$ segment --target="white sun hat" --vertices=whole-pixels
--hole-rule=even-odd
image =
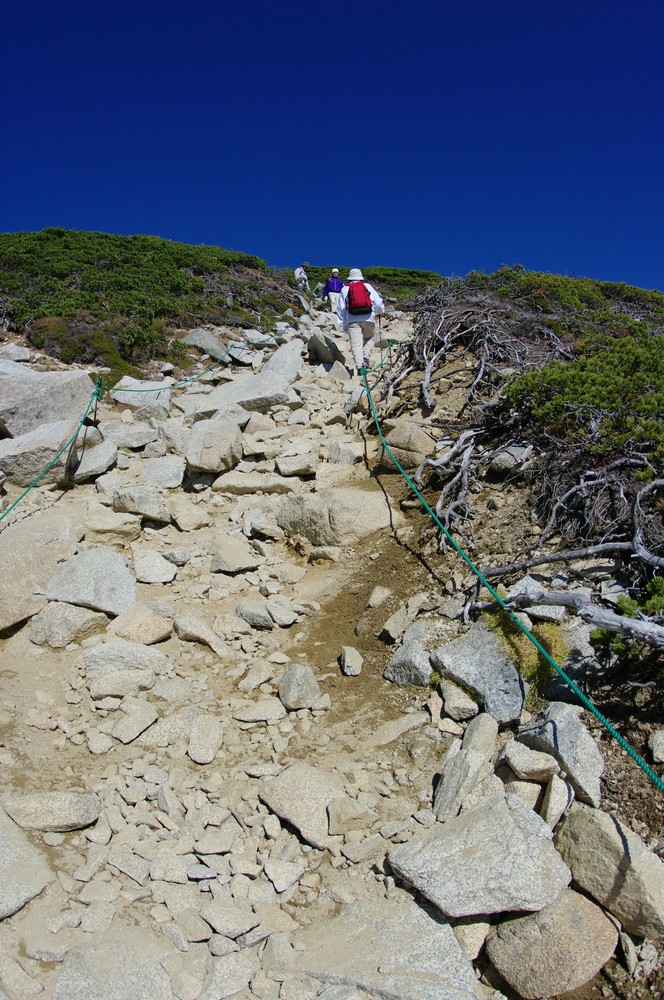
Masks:
[[[352,268],[349,272],[348,277],[348,281],[363,281],[364,279],[361,269],[357,268]]]

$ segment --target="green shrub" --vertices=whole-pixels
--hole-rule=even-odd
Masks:
[[[261,258],[212,246],[192,246],[149,236],[122,236],[51,228],[38,233],[0,233],[0,293],[8,303],[7,314],[13,329],[26,332],[33,343],[54,351],[63,361],[88,363],[93,352],[101,353],[96,362],[113,368],[166,355],[171,332],[207,323],[256,325],[258,314],[267,327],[292,303],[286,284],[275,278]],[[92,345],[91,328],[97,329],[100,334]],[[48,321],[46,328],[38,326],[43,319]]]

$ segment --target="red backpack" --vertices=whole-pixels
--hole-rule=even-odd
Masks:
[[[347,309],[349,314],[354,315],[371,312],[372,308],[372,303],[370,294],[365,284],[361,281],[354,281],[349,286],[347,301]]]

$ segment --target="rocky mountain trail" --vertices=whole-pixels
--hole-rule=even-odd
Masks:
[[[331,314],[315,310],[286,317],[263,342],[235,330],[233,364],[209,368],[230,331],[209,327],[190,331],[189,346],[205,353],[179,385],[177,369],[149,370],[146,381],[126,379],[96,401],[85,426],[77,427],[94,388],[86,372],[0,349],[0,469],[4,477],[0,596],[1,693],[0,698],[0,997],[214,1000],[233,996],[266,1000],[360,1000],[365,997],[459,1000],[466,998],[653,996],[662,985],[656,941],[664,931],[664,864],[656,854],[663,808],[643,775],[558,688],[549,704],[530,693],[506,641],[485,617],[469,620],[466,587],[472,574],[453,549],[441,551],[433,525],[383,454],[359,381],[348,377],[348,350]],[[473,496],[482,515],[471,555],[510,553],[539,532],[522,480],[489,477]],[[465,397],[462,380],[429,415],[418,410],[413,382],[404,382],[381,416],[387,441],[409,471],[434,453],[441,411],[457,418]],[[588,663],[590,628],[563,610],[534,606],[518,611],[531,625],[555,623],[568,669]],[[613,564],[584,558],[564,580],[551,566],[536,574],[539,584],[590,593],[613,580]],[[382,324],[379,347],[386,352],[412,333],[409,315],[392,310]],[[72,435],[76,440],[28,495],[8,509]],[[645,789],[635,800],[623,789]]]

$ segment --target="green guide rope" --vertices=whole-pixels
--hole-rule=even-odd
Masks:
[[[491,595],[496,602],[510,617],[517,626],[568,685],[582,703],[595,717],[644,772],[660,791],[664,793],[664,783],[658,776],[603,715],[529,630],[516,616],[486,579],[446,528],[398,461],[385,440],[367,381],[367,369],[360,369],[373,420],[383,447],[396,467],[420,502],[452,546]]]

